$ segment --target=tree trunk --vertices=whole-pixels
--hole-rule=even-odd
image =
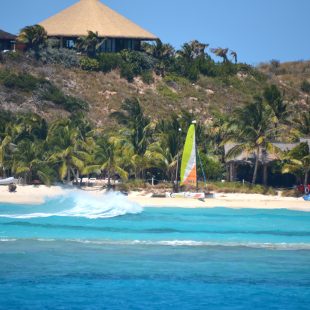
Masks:
[[[30,185],[32,181],[32,168],[30,168],[29,173],[29,181],[28,179]]]
[[[74,182],[76,182],[77,184],[78,174],[79,174],[78,169],[76,174],[73,168],[71,168],[71,172],[72,172],[74,178]]]
[[[234,182],[235,180],[235,164],[234,162],[230,162],[229,165],[229,182]]]
[[[107,184],[108,192],[111,188],[111,173],[109,168],[108,173],[108,186]]]
[[[71,167],[68,167],[67,176],[67,183],[70,183],[71,177]]]
[[[253,175],[252,184],[254,185],[256,183],[257,175],[259,160],[259,153],[260,149],[259,147],[257,148],[256,157],[254,171]]]
[[[268,184],[268,166],[265,162],[263,165],[263,185],[266,187]]]
[[[304,181],[304,186],[306,187],[308,184],[308,179],[309,171],[307,170],[306,169]]]

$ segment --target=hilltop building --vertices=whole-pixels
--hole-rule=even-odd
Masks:
[[[157,37],[111,9],[98,0],[80,0],[79,2],[55,15],[39,23],[39,24],[45,28],[50,38],[56,38],[60,40],[60,45],[63,47],[73,48],[77,39],[82,36],[86,36],[88,31],[97,32],[101,38],[105,38],[106,40],[102,48],[103,52],[117,52],[123,49],[139,50],[142,41],[150,41],[158,39]]]
[[[15,48],[15,44],[16,36],[7,32],[0,30],[0,51],[9,50],[14,50]]]

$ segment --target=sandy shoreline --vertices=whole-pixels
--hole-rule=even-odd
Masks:
[[[305,211],[310,212],[310,202],[306,202],[301,198],[291,198],[275,196],[267,196],[256,194],[215,194],[215,198],[211,199],[207,199],[203,202],[198,200],[182,198],[152,198],[150,194],[135,192],[129,195],[128,199],[133,202],[137,203],[144,207],[171,207],[194,208],[205,208],[224,207],[238,209],[244,208],[261,209],[287,209],[299,211]],[[17,193],[9,193],[7,186],[0,186],[0,203],[25,204],[41,204],[47,198],[65,195],[73,191],[56,186],[49,187],[43,186],[36,187],[34,186],[18,186]],[[86,191],[94,195],[100,195],[103,193],[99,191]]]

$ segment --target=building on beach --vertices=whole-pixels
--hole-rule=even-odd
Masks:
[[[15,50],[15,44],[16,36],[7,32],[4,31],[0,29],[0,51],[9,50]]]
[[[249,182],[252,175],[252,171],[256,157],[255,153],[243,152],[237,156],[230,157],[226,161],[226,171],[227,181],[240,181],[248,179]],[[259,156],[259,167],[258,176],[263,183],[264,176],[266,177],[270,168],[271,164],[279,160],[279,156],[269,153],[266,149],[261,149]],[[299,142],[300,143],[272,143],[275,147],[283,152],[289,151],[296,147],[301,143],[306,143],[310,146],[310,138],[301,138]],[[286,186],[290,186],[296,182],[295,177],[291,175],[281,176],[281,180],[286,183],[281,185]],[[224,144],[225,158],[233,148],[239,144],[237,143],[228,143]],[[271,185],[280,185],[274,180],[275,184]],[[268,183],[273,183],[272,178]],[[273,175],[275,180],[277,177],[277,175]],[[271,171],[268,173],[272,175]]]
[[[73,48],[78,38],[87,35],[88,31],[97,32],[99,37],[107,39],[106,40],[101,50],[105,52],[117,52],[124,49],[135,50],[139,50],[142,41],[151,41],[159,39],[154,35],[108,7],[98,0],[80,0],[79,2],[55,15],[39,23],[47,32],[49,38],[56,38],[60,40],[60,45],[63,47]]]

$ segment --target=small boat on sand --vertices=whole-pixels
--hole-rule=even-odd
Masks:
[[[0,180],[0,185],[5,185],[16,184],[18,180],[13,177],[9,177],[11,178],[1,179]]]

